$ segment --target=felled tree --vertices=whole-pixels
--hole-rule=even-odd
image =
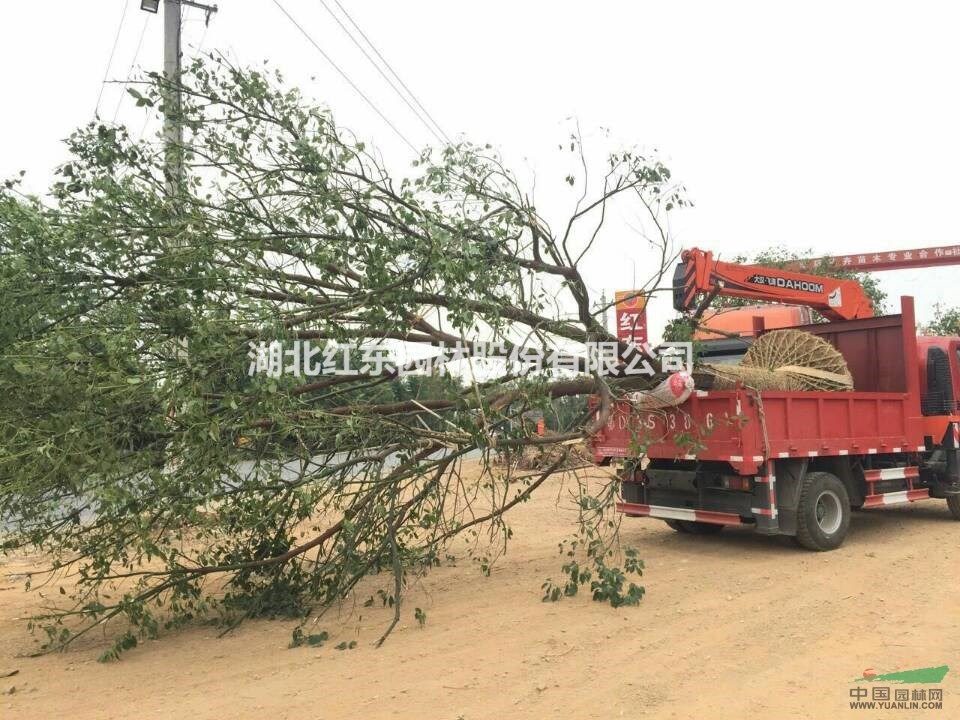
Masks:
[[[331,606],[371,573],[389,571],[396,623],[408,578],[438,564],[451,537],[484,529],[505,542],[511,533],[501,517],[565,465],[571,445],[605,422],[612,398],[630,381],[588,367],[587,343],[614,340],[601,325],[578,265],[601,236],[612,203],[629,203],[647,215],[664,258],[668,244],[661,218],[685,200],[664,166],[631,151],[613,153],[593,195],[585,172],[568,180],[584,187],[575,211],[555,232],[491,148],[464,143],[421,154],[411,178],[394,178],[375,154],[274,74],[239,69],[213,57],[193,64],[180,80],[185,145],[173,149],[184,175],[169,175],[171,149],[132,139],[123,128],[94,123],[69,138],[72,159],[61,168],[49,202],[21,195],[10,181],[0,201],[0,298],[3,304],[0,417],[0,481],[7,550],[30,545],[52,555],[54,573],[72,573],[77,581],[71,604],[41,619],[54,647],[120,615],[133,623],[107,657],[135,644],[137,638],[217,609],[230,624],[249,616],[304,613]],[[581,544],[598,568],[593,576],[579,572],[571,590],[588,581],[597,599],[635,603],[641,592],[619,568],[605,564],[615,550],[607,515],[616,484],[590,491],[581,482]],[[342,362],[348,345],[388,343],[395,363],[350,365],[352,374],[249,374],[251,346],[309,340]],[[460,344],[454,382],[402,381],[406,349]],[[498,341],[502,352],[561,352],[571,372],[523,374],[515,362],[473,363],[481,341]],[[557,400],[591,394],[600,398],[594,413],[553,413],[566,424],[541,438],[524,416]],[[521,473],[493,462],[493,449],[542,453],[542,471]],[[132,92],[140,106],[161,111],[169,89],[157,76]],[[467,481],[460,472],[464,458],[480,456],[481,478]],[[576,135],[563,150],[583,159]],[[632,550],[623,570],[640,570]],[[222,592],[216,602],[206,590],[209,583]]]

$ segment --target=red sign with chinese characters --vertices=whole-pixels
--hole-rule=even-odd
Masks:
[[[648,341],[646,309],[647,297],[643,291],[633,290],[631,291],[617,291],[615,295],[616,307],[617,339],[621,342],[641,345]]]
[[[826,260],[831,266],[856,271],[872,271],[930,267],[960,264],[960,245],[949,245],[915,249],[851,254],[803,261],[796,264],[797,269],[807,270],[814,269]]]

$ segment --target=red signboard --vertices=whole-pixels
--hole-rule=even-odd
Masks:
[[[617,291],[615,295],[616,309],[617,337],[620,342],[630,343],[641,345],[648,341],[646,309],[647,297],[643,291],[634,290],[630,291]]]
[[[915,249],[878,252],[860,253],[808,260],[795,263],[796,269],[811,270],[826,262],[829,266],[858,271],[872,271],[930,267],[960,264],[960,245],[948,245]]]

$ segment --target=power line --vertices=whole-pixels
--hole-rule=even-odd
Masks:
[[[420,152],[399,130],[353,81],[332,59],[313,38],[290,14],[278,0],[271,0],[290,21],[353,89],[376,113],[415,153]]]
[[[98,95],[95,111],[95,117],[99,112],[99,108],[114,56],[116,50],[123,25],[128,5],[127,0],[121,0],[122,10],[120,21],[116,32],[112,47],[105,70]]]
[[[433,136],[443,144],[446,136],[442,137],[423,117],[380,66],[371,56],[324,0],[319,0],[327,12],[335,21],[353,43],[363,54],[370,63],[397,94],[401,99]],[[437,126],[442,135],[443,130]],[[445,141],[449,143],[449,137]]]
[[[196,59],[201,53],[206,40],[210,25],[209,20],[209,16],[205,11],[204,29],[199,42],[193,49],[192,58]],[[196,9],[204,12],[204,9],[186,4],[187,12],[183,23],[185,28],[187,24],[200,22],[200,19],[191,16],[191,11]],[[186,58],[186,54],[183,56]]]
[[[199,57],[202,52],[209,28],[209,22],[205,26],[204,30],[198,45],[194,53],[194,58]]]
[[[126,88],[131,79],[144,39],[150,17],[148,14],[144,19],[143,25],[131,64],[127,73],[127,77],[121,85],[120,94],[114,113],[112,122],[115,124],[125,95]]]
[[[359,26],[349,13],[338,0],[334,0],[337,6],[374,52],[409,95],[420,109],[439,131],[450,145],[454,144],[450,139],[443,129],[426,109],[417,97],[403,81],[398,74],[380,52]]]

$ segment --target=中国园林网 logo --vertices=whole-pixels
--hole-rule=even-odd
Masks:
[[[874,673],[872,669],[865,670],[862,677],[856,679],[851,682],[869,682],[882,681],[896,684],[913,683],[938,683],[942,682],[949,669],[946,665],[880,674]]]
[[[873,710],[943,710],[943,689],[939,687],[901,687],[909,684],[924,685],[941,683],[949,670],[948,666],[942,665],[884,673],[877,673],[871,668],[864,670],[862,677],[854,679],[850,683],[871,683],[870,690],[860,684],[849,689],[849,709]]]

